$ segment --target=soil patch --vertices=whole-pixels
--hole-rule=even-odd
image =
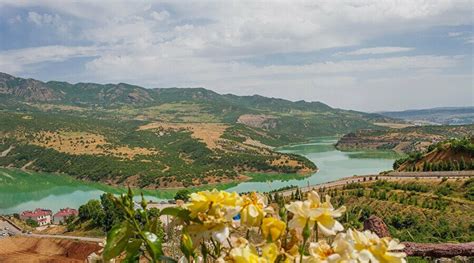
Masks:
[[[90,242],[84,242],[72,240],[45,238],[21,237],[10,237],[8,238],[0,239],[0,254],[1,262],[10,262],[14,263],[21,262],[83,262],[91,253],[99,251],[101,248],[98,244]]]

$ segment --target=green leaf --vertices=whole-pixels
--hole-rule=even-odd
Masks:
[[[139,239],[130,239],[128,243],[126,249],[127,256],[126,257],[124,260],[124,262],[137,262],[139,258],[140,250],[141,244],[142,246],[143,241]]]
[[[159,229],[158,226],[159,226],[158,222],[159,218],[157,217],[155,218],[154,218],[145,225],[144,230],[152,233],[157,234],[159,233]]]
[[[105,260],[109,260],[118,256],[124,251],[128,243],[129,237],[130,239],[132,233],[130,228],[128,222],[123,222],[123,223],[112,228],[109,232],[107,236],[107,241],[104,250],[103,256]]]
[[[144,231],[143,234],[145,240],[148,253],[152,256],[153,259],[157,259],[161,256],[163,255],[162,248],[161,240],[160,239],[156,234],[146,231]]]
[[[176,217],[185,209],[178,207],[166,207],[160,211],[160,215],[167,215]]]

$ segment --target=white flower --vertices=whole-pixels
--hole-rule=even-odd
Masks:
[[[389,238],[388,237],[380,238],[374,233],[370,231],[366,231],[362,232],[354,230],[349,229],[345,235],[345,239],[350,243],[356,251],[360,262],[371,262],[376,263],[380,262],[393,263],[406,263],[406,253],[398,252],[406,247],[402,244],[400,244],[398,240]]]
[[[303,229],[307,221],[310,226],[317,222],[320,233],[326,236],[336,235],[336,233],[344,229],[342,225],[336,220],[334,218],[340,217],[345,210],[344,205],[338,209],[335,209],[330,202],[330,197],[326,195],[326,200],[322,203],[319,196],[315,191],[311,191],[308,195],[308,200],[293,202],[286,206],[287,210],[293,213],[293,219],[289,223],[289,228]]]

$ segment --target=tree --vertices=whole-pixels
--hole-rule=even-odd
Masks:
[[[32,227],[37,227],[39,226],[37,222],[34,220],[30,218],[26,219],[26,224]]]
[[[113,195],[110,193],[105,193],[100,197],[101,201],[101,205],[103,209],[104,213],[104,215],[102,225],[104,231],[109,231],[113,226],[121,221],[123,217],[123,212],[115,206],[114,202],[113,201]]]
[[[99,200],[91,200],[86,203],[86,204],[79,207],[79,217],[82,221],[91,220],[94,224],[96,226],[102,226],[103,220],[105,216],[104,210],[103,209]]]
[[[465,170],[467,166],[465,161],[463,157],[461,157],[461,161],[459,165],[459,170]]]
[[[75,223],[76,219],[77,219],[75,215],[70,215],[72,216],[67,217],[65,220],[67,231],[67,232],[71,232],[75,230],[76,225]]]
[[[177,191],[177,192],[174,197],[175,200],[182,200],[186,202],[189,200],[190,191],[186,189],[184,189]]]

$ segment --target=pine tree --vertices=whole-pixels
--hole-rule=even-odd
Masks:
[[[459,166],[459,170],[465,170],[466,168],[466,163],[463,157],[461,157],[461,161]]]
[[[423,171],[428,171],[428,163],[425,161],[423,164]]]

